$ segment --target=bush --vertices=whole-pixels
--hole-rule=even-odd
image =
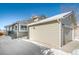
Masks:
[[[0,36],[4,35],[4,33],[0,32]]]

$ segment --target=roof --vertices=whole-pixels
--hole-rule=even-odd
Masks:
[[[4,27],[10,27],[11,26],[19,23],[20,24],[27,24],[33,22],[32,20],[22,20],[20,21],[16,21],[16,22],[6,26]]]
[[[31,18],[30,18],[26,20],[20,20],[13,23],[9,25],[5,26],[6,27],[10,27],[11,26],[19,23],[20,24],[28,24],[33,22],[35,21]],[[42,15],[40,16],[34,16],[36,17],[40,18],[38,19],[41,20],[46,18],[46,16]]]
[[[32,20],[31,19],[27,19],[25,20],[21,20],[17,21],[14,23],[13,24],[19,23],[20,24],[26,24],[32,22]]]
[[[43,20],[37,21],[39,22],[34,22],[27,25],[29,26],[34,25],[42,23],[48,22],[61,19],[65,16],[68,15],[72,14],[72,11],[68,11],[70,12],[63,13],[50,17]]]

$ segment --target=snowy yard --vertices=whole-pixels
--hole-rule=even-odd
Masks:
[[[0,38],[0,55],[43,55],[42,51],[47,49],[49,49],[44,47],[31,43],[32,42],[27,42],[23,40],[18,39],[16,40],[10,39],[12,38],[8,36],[4,36]]]
[[[7,36],[4,36],[0,37],[0,55],[70,55],[72,54],[64,51],[65,50],[60,49],[56,49],[52,48],[52,49],[44,47],[44,46],[36,42],[32,41],[28,39],[26,39],[26,37],[15,39],[11,39],[11,37]],[[79,55],[78,51],[79,53],[79,49],[75,50],[77,49],[73,50],[73,54],[78,54]],[[67,44],[67,48],[66,46],[62,48],[66,48],[66,50],[69,46]],[[71,47],[70,50],[72,47],[73,45],[69,47]],[[75,43],[75,42],[74,41],[74,43]]]

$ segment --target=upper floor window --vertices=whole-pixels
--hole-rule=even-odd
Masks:
[[[21,30],[27,30],[27,26],[23,25],[21,25]]]

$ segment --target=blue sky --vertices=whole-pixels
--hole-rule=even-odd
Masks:
[[[28,19],[29,18],[34,15],[45,15],[49,17],[50,16],[60,13],[59,8],[59,4],[30,4],[27,3],[23,4],[0,4],[0,28],[2,28],[3,30],[4,26],[5,26],[12,23],[17,21],[18,20]]]
[[[34,3],[30,4],[26,3],[22,4],[23,3],[16,4],[12,3],[14,4],[10,3],[8,4],[0,4],[0,28],[2,28],[3,30],[4,26],[5,26],[10,24],[19,20],[22,20],[27,19],[34,15],[45,15],[49,17],[57,14],[62,13],[60,12],[61,10],[60,6],[61,4],[52,3],[50,4],[40,4],[42,3],[38,4],[32,4]]]

